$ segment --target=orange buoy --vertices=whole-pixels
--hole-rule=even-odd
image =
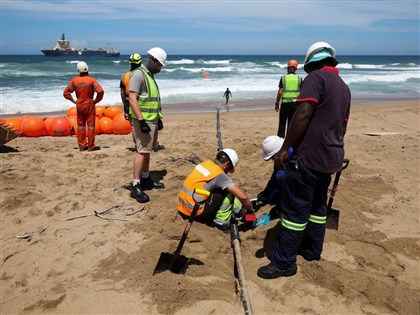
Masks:
[[[111,134],[113,130],[112,129],[112,119],[108,117],[102,117],[100,120],[100,125],[101,133],[106,134]]]
[[[122,113],[123,112],[122,108],[116,105],[114,105],[107,107],[105,110],[105,116],[111,118],[109,119],[113,119],[118,113]]]
[[[45,134],[51,136],[52,136],[51,127],[51,122],[57,117],[55,116],[52,116],[44,118],[45,128]]]
[[[42,118],[38,117],[31,117],[23,120],[22,125],[22,136],[27,137],[38,137],[44,135],[45,131],[45,124]]]
[[[22,131],[22,121],[20,119],[16,118],[7,118],[4,123],[6,127],[10,127],[11,128],[16,132],[18,132],[18,133]]]
[[[54,136],[68,136],[71,134],[71,130],[72,126],[69,120],[65,117],[55,117],[50,124],[51,134]]]
[[[113,132],[114,134],[125,135],[131,133],[131,125],[129,121],[124,118],[124,113],[119,113],[114,117],[112,125]]]
[[[99,119],[102,118],[105,114],[106,107],[101,105],[97,105],[95,108],[96,115]]]
[[[71,125],[71,134],[74,135],[72,134],[77,134],[77,116],[68,116],[67,118]]]
[[[66,113],[67,117],[73,116],[77,116],[77,109],[74,105],[74,107],[69,108]]]

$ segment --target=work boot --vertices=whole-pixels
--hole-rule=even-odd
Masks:
[[[150,200],[148,195],[142,191],[140,183],[135,185],[132,185],[130,191],[130,196],[135,199],[139,202],[141,203],[145,203],[149,201]]]
[[[144,190],[161,189],[165,188],[164,184],[163,183],[159,183],[155,182],[149,177],[147,178],[141,178],[141,183],[140,181],[141,187]]]
[[[224,233],[226,233],[226,234],[230,232],[230,226],[228,224],[224,225],[216,223],[217,222],[212,222],[211,226],[218,229]]]
[[[288,268],[284,269],[281,269],[271,263],[267,265],[259,268],[257,274],[260,278],[267,279],[273,279],[284,276],[284,277],[291,276],[295,275],[297,271],[297,266],[298,265],[294,264]]]
[[[160,150],[163,150],[165,148],[163,144],[161,144],[157,143],[154,147],[153,150],[156,152]]]
[[[101,149],[99,146],[92,146],[94,147],[90,147],[89,146],[88,151],[97,151]]]

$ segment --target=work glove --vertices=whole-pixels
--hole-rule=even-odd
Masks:
[[[151,130],[149,126],[145,120],[143,118],[142,120],[138,120],[140,124],[141,132],[144,133],[150,133]]]
[[[162,130],[164,128],[163,123],[161,119],[162,118],[158,118],[158,124],[157,122],[158,130]]]
[[[264,193],[265,192],[260,192],[257,196],[257,200],[259,203],[266,204],[268,203],[268,199]]]

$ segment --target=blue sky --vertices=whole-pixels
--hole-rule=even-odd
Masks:
[[[103,47],[109,42],[124,55],[136,51],[143,53],[153,46],[159,46],[165,49],[169,55],[188,54],[241,54],[284,55],[295,54],[304,55],[311,44],[317,41],[326,41],[335,47],[339,55],[419,55],[419,23],[420,1],[367,0],[357,1],[349,0],[263,1],[216,1],[183,1],[71,0],[1,0],[1,25],[0,54],[40,54],[41,44],[45,48],[52,48],[63,32],[70,41],[73,47]]]

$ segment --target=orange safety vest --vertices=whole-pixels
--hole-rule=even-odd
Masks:
[[[193,198],[193,193],[195,188],[204,189],[205,184],[217,176],[224,173],[223,169],[219,165],[212,161],[208,160],[196,166],[192,172],[188,176],[184,182],[181,188],[179,195],[178,207],[178,211],[188,216],[190,216],[196,201],[201,201],[205,199],[198,194],[194,194],[195,202]],[[203,212],[204,208],[202,204],[197,213],[198,216]]]

